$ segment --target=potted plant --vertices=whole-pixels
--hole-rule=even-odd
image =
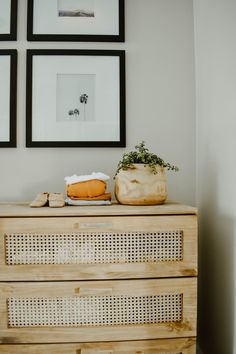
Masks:
[[[165,168],[168,170],[178,171],[177,167],[166,162],[162,159],[148,150],[145,146],[145,142],[143,141],[135,147],[135,150],[124,154],[121,160],[118,164],[115,176],[115,195],[118,202],[122,204],[141,205],[145,205],[160,204],[164,203],[167,197],[167,185],[165,173]]]

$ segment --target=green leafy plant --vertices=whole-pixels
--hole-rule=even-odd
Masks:
[[[179,171],[178,167],[175,166],[165,162],[165,161],[156,155],[150,152],[145,146],[145,142],[143,140],[141,143],[135,146],[136,151],[132,151],[128,153],[123,154],[122,158],[119,162],[117,168],[117,170],[115,176],[117,175],[120,170],[126,170],[134,168],[134,164],[143,164],[149,166],[154,174],[158,174],[156,166],[158,165],[162,166],[168,170]]]

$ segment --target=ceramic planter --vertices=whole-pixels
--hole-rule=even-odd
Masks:
[[[145,205],[160,204],[164,203],[167,197],[167,185],[164,167],[157,165],[157,172],[155,175],[152,170],[149,166],[142,164],[134,164],[132,168],[127,169],[129,170],[120,170],[115,179],[115,195],[118,202],[122,204],[139,205]]]

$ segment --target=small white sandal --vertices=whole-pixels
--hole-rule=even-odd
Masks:
[[[64,197],[62,193],[50,193],[49,196],[48,201],[49,199],[49,207],[56,208],[64,207],[65,206],[65,202]]]
[[[47,205],[48,201],[48,197],[49,193],[47,192],[43,192],[45,193],[39,193],[34,200],[30,203],[30,207],[35,207],[33,208],[42,207],[46,205]]]

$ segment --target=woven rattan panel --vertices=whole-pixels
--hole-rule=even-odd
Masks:
[[[180,322],[182,319],[182,294],[170,294],[166,295],[134,296],[117,295],[73,297],[41,297],[33,298],[13,297],[8,299],[8,323],[9,327],[30,327],[34,326],[47,327],[65,327],[123,325],[149,324],[171,322]]]
[[[9,265],[32,264],[97,264],[105,263],[109,264],[114,263],[137,263],[179,261],[183,259],[183,231],[165,231],[163,232],[153,232],[149,233],[145,232],[109,233],[84,233],[62,234],[13,234],[5,235],[6,255],[6,263]]]

